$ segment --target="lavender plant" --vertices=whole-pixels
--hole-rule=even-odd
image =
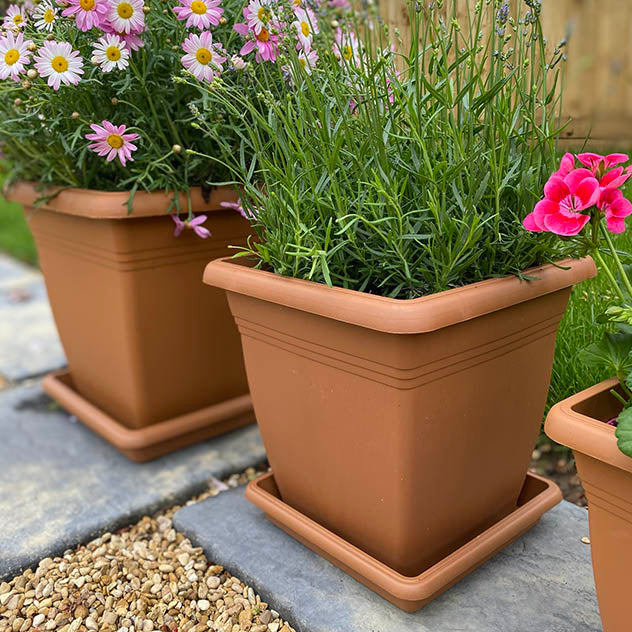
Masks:
[[[405,53],[395,53],[387,44],[385,29],[369,4],[363,19],[357,13],[335,21],[312,38],[309,49],[319,60],[314,67],[305,62],[306,49],[287,36],[283,14],[289,10],[283,0],[269,2],[278,17],[272,21],[282,63],[256,74],[256,99],[243,103],[236,87],[220,79],[203,88],[205,108],[195,124],[217,144],[218,151],[208,158],[225,166],[242,189],[243,213],[251,218],[258,236],[242,254],[255,256],[258,265],[277,273],[396,298],[411,298],[510,273],[521,274],[526,268],[561,256],[563,247],[548,236],[537,238],[521,229],[520,221],[533,207],[555,162],[555,141],[559,132],[560,72],[564,46],[549,47],[541,30],[539,0],[520,2],[517,14],[512,14],[506,1],[479,2],[464,17],[453,0],[410,3],[411,45]],[[239,145],[220,135],[212,122],[218,111],[225,112]],[[284,82],[293,87],[279,98],[276,87]]]

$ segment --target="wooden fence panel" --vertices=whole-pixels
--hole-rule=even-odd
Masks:
[[[565,132],[566,140],[575,145],[581,143],[589,132],[591,137],[591,146],[602,145],[613,148],[630,148],[632,144],[632,0],[542,0],[542,20],[544,33],[553,47],[564,38],[568,39],[564,91],[564,116],[571,118],[571,123]],[[382,16],[391,29],[399,28],[404,46],[408,46],[410,30],[406,0],[381,0],[380,9]],[[458,0],[463,6],[463,11],[472,10],[478,0]],[[525,0],[512,0],[511,5]]]

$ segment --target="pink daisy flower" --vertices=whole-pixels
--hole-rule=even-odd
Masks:
[[[3,21],[4,26],[9,29],[17,30],[23,27],[27,21],[27,13],[23,7],[21,8],[16,5],[9,5],[9,6]]]
[[[207,215],[199,215],[189,221],[184,221],[180,219],[178,215],[172,215],[171,217],[176,225],[173,236],[178,237],[185,228],[192,229],[195,233],[195,234],[204,239],[208,238],[211,234],[209,230],[201,225],[203,223],[207,220]]]
[[[138,139],[139,135],[135,133],[125,133],[126,125],[115,126],[107,120],[103,120],[102,125],[92,124],[90,126],[94,133],[85,135],[86,140],[96,141],[88,146],[88,147],[100,156],[106,156],[106,161],[111,162],[117,156],[124,167],[127,160],[134,161],[131,154],[138,148],[131,141]]]
[[[107,0],[68,0],[67,4],[70,5],[61,13],[64,18],[75,14],[75,21],[78,29],[82,31],[88,31],[94,27],[99,27],[100,23],[104,20],[109,8]]]
[[[206,29],[213,25],[215,26],[219,24],[221,16],[224,10],[220,5],[222,0],[180,0],[180,5],[173,8],[178,20],[186,20],[185,26],[188,28],[195,27],[201,29]]]
[[[25,65],[29,65],[31,52],[27,49],[32,42],[31,40],[24,41],[22,32],[16,35],[11,31],[8,31],[5,37],[0,38],[0,79],[5,80],[10,76],[14,81],[19,81],[19,75],[26,72]]]
[[[278,53],[278,36],[270,33],[269,29],[263,28],[257,33],[251,30],[247,24],[241,23],[236,23],[233,28],[236,32],[248,39],[239,52],[240,55],[246,55],[253,51],[257,51],[255,58],[257,62],[266,61],[275,61]],[[248,10],[244,9],[244,14]]]
[[[109,5],[109,10],[107,14],[107,20],[113,30],[117,33],[139,33],[145,30],[145,23],[144,4],[143,0],[110,0]]]
[[[144,26],[142,31],[126,33],[124,32],[119,32],[115,30],[109,20],[105,19],[99,27],[103,32],[116,35],[122,40],[130,51],[136,51],[144,46],[144,42],[139,35],[144,31]]]
[[[77,85],[81,79],[80,76],[84,73],[83,68],[83,63],[79,51],[73,50],[71,45],[67,42],[45,41],[42,47],[39,49],[37,57],[34,58],[36,69],[42,78],[48,77],[48,85],[57,91],[62,83],[65,85]]]
[[[200,35],[192,34],[183,42],[182,47],[186,53],[182,58],[182,65],[199,80],[212,81],[214,77],[222,72],[223,68],[222,64],[226,61],[226,57],[221,55],[218,51],[218,46],[213,44],[211,31],[203,31]]]

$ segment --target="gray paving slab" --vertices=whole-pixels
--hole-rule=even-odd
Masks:
[[[15,387],[0,392],[0,579],[12,576],[22,569],[30,567],[43,557],[56,554],[105,532],[130,524],[142,516],[181,501],[203,491],[212,477],[220,479],[264,460],[265,452],[255,425],[174,453],[145,464],[133,463],[54,404],[37,385]]]
[[[42,275],[35,269],[22,264],[7,256],[0,253],[0,373],[6,380],[15,382],[65,366],[66,360],[58,336],[50,308]]]
[[[235,489],[203,502],[183,508],[174,515],[174,526],[205,550],[208,557],[250,585],[300,632],[598,632],[601,628],[593,582],[589,547],[580,541],[588,532],[587,511],[565,501],[545,515],[539,524],[524,536],[416,614],[406,614],[379,597],[266,521],[262,511],[245,500],[243,489]]]

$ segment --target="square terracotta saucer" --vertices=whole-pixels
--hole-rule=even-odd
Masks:
[[[513,512],[456,550],[439,562],[415,577],[407,577],[390,568],[283,502],[272,473],[268,473],[250,482],[246,490],[246,498],[264,511],[267,519],[313,551],[398,607],[408,612],[416,612],[522,535],[536,524],[544,513],[562,501],[561,491],[555,483],[532,473],[528,473],[516,508]]]
[[[250,395],[244,395],[170,419],[141,428],[130,428],[110,416],[87,400],[75,389],[70,371],[58,371],[45,376],[42,384],[44,391],[66,410],[77,417],[82,423],[111,444],[131,460],[139,462],[147,461],[182,448],[228,432],[249,424],[255,421]]]

